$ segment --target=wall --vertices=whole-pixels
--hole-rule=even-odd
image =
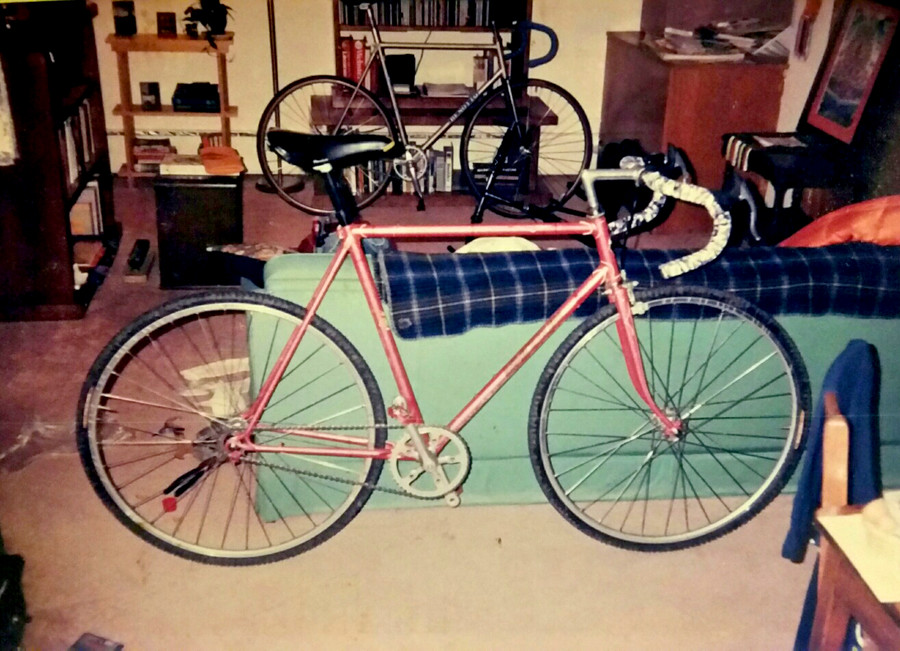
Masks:
[[[801,117],[802,113],[827,45],[835,0],[824,0],[818,17],[814,23],[810,41],[809,53],[807,59],[800,59],[792,50],[785,79],[785,89],[783,94],[778,124],[779,130],[790,131],[795,129]],[[797,25],[799,18],[805,5],[805,0],[798,0],[795,4],[793,25]]]
[[[532,76],[552,80],[570,91],[583,106],[595,136],[599,129],[607,31],[638,30],[642,3],[634,0],[533,0],[533,20],[553,26],[560,38],[559,54],[553,62],[532,71]],[[233,141],[251,172],[258,172],[254,137],[259,117],[273,93],[271,77],[266,7],[264,0],[227,0],[233,14],[228,29],[237,33],[229,59],[229,87],[232,104],[238,107],[238,117],[232,121],[232,129],[240,134]],[[334,74],[332,0],[275,0],[280,84],[311,74]],[[159,81],[164,102],[170,98],[177,82],[216,81],[215,61],[200,54],[132,54],[133,97],[137,100],[140,81]],[[813,36],[812,53],[807,61],[791,60],[780,121],[785,128],[793,128],[807,95],[825,44],[832,0],[826,0]],[[113,31],[110,1],[100,0],[96,29],[108,129],[121,132],[121,120],[111,114],[119,96],[115,57],[103,39]],[[471,81],[470,52],[462,63],[451,54],[430,53],[417,78],[422,81],[431,76],[433,81]],[[183,0],[142,0],[137,3],[139,32],[155,32],[157,11],[175,11],[180,18],[187,3]],[[138,118],[137,129],[187,129],[214,130],[217,124],[214,118],[146,118]],[[121,137],[110,136],[110,147],[114,170],[125,160]],[[188,153],[198,145],[197,138],[177,138],[172,140],[181,152]],[[535,55],[544,51],[546,41],[539,34],[532,45]],[[805,1],[797,0],[797,14]]]

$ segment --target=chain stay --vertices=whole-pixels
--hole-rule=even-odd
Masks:
[[[340,477],[308,470],[303,470],[270,463],[264,463],[248,457],[242,457],[241,462],[262,467],[289,472],[300,475],[304,475],[312,477],[349,485],[360,486],[373,490],[412,498],[427,501],[432,501],[443,499],[443,495],[433,496],[421,496],[412,494],[402,490],[385,487],[365,481],[356,481]]]

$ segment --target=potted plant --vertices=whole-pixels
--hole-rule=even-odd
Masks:
[[[199,5],[191,5],[185,11],[185,19],[189,24],[198,25],[203,25],[206,30],[205,34],[210,43],[214,45],[214,36],[224,34],[231,8],[229,6],[222,4],[220,0],[200,0]]]

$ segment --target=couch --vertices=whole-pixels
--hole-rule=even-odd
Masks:
[[[729,249],[712,264],[673,280],[663,281],[656,271],[659,264],[684,254],[679,251],[628,251],[619,255],[627,276],[646,288],[666,282],[713,287],[741,295],[776,317],[797,345],[808,371],[814,401],[828,367],[851,339],[866,339],[878,349],[882,363],[880,426],[884,485],[900,485],[900,413],[895,396],[900,395],[900,358],[894,354],[900,327],[900,248],[853,243],[817,248],[769,248]],[[523,308],[517,269],[544,265],[555,268],[562,298],[567,287],[591,270],[596,253],[583,248],[552,251],[460,255],[387,252],[369,258],[427,424],[445,424],[537,328],[532,319],[548,309]],[[527,417],[536,382],[550,355],[574,325],[575,318],[563,326],[463,431],[474,460],[462,499],[465,504],[543,502],[527,453]],[[346,263],[318,313],[345,334],[369,362],[388,404],[397,393],[351,264]],[[322,254],[283,255],[268,262],[264,272],[265,291],[304,305],[332,257]],[[460,293],[469,292],[453,270],[492,261],[500,260],[498,273],[489,284],[495,288],[491,310],[458,310]],[[422,502],[377,492],[371,503],[384,506],[418,505]],[[595,309],[606,300],[598,294],[579,310],[582,315]],[[393,484],[387,471],[380,481],[387,486]],[[473,286],[484,287],[483,279],[476,279]]]

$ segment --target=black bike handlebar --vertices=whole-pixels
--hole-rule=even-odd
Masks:
[[[525,20],[516,22],[514,26],[519,38],[519,46],[514,50],[505,54],[504,58],[508,60],[524,53],[526,40],[529,36],[528,31],[537,31],[546,34],[550,40],[550,46],[547,53],[542,56],[528,61],[528,68],[534,68],[549,62],[555,57],[558,51],[559,40],[554,30],[548,26],[530,21]]]

